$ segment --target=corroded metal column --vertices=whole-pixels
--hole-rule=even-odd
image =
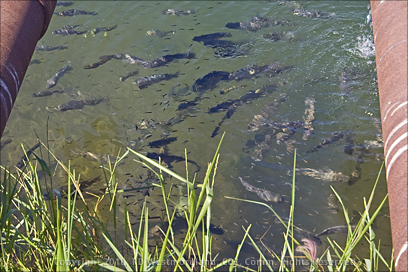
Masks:
[[[408,243],[407,214],[408,207],[407,196],[407,135],[408,131],[407,98],[408,77],[407,72],[407,5],[408,1],[379,1],[371,0],[371,5],[377,70],[380,104],[385,157],[390,208],[390,214],[396,271],[408,271],[407,259],[408,253],[407,247]]]
[[[0,0],[1,15],[0,50],[1,54],[0,63],[0,81],[1,85],[0,94],[0,138],[3,132],[23,79],[36,46],[37,41],[44,35],[52,16],[57,0],[17,1],[13,0],[9,1]]]

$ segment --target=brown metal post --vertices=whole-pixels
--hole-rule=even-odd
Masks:
[[[408,271],[407,259],[408,255],[408,232],[407,225],[408,221],[407,214],[408,207],[407,196],[407,146],[408,121],[407,110],[407,88],[408,84],[407,65],[408,61],[407,56],[407,1],[379,1],[371,0],[371,5],[378,81],[382,126],[387,177],[387,184],[389,196],[391,227],[396,271]]]
[[[44,35],[52,16],[57,0],[17,1],[13,0],[9,1],[0,0],[0,6],[1,12],[0,16],[1,20],[0,45],[0,81],[1,85],[0,94],[0,138],[3,132],[23,79],[36,46],[37,41]]]

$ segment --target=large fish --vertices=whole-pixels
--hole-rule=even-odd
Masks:
[[[63,28],[56,30],[55,29],[52,33],[54,34],[61,35],[65,36],[74,34],[79,35],[85,34],[88,31],[78,31],[74,29],[79,26],[81,25],[76,25],[72,26],[68,25],[65,25]]]
[[[117,28],[117,25],[115,25],[111,27],[98,27],[93,29],[89,31],[90,33],[90,34],[94,35],[100,32],[106,32],[111,31]]]
[[[194,37],[193,41],[199,42],[203,42],[204,45],[213,48],[215,55],[223,58],[239,56],[248,55],[250,46],[244,46],[248,44],[236,43],[232,41],[226,40],[220,40],[220,38],[227,37],[232,37],[231,33],[225,32],[218,32],[216,33],[212,33]]]
[[[66,111],[70,110],[81,109],[86,105],[96,105],[100,103],[105,100],[102,98],[96,98],[98,99],[86,100],[72,100],[68,102],[59,105],[55,108],[59,111]]]
[[[167,221],[162,224],[155,225],[155,226],[150,229],[149,230],[149,238],[159,237],[163,236],[163,233],[167,233],[166,232],[169,226],[169,222]],[[187,230],[188,228],[188,223],[185,217],[177,216],[173,219],[171,227],[173,231],[176,232],[183,230]],[[219,235],[223,235],[224,233],[223,229],[220,227],[213,224],[210,224],[209,229],[212,234]],[[200,224],[198,229],[201,230],[202,226],[202,224]]]
[[[135,70],[135,71],[130,72],[125,75],[120,77],[120,79],[119,77],[120,81],[124,81],[128,78],[136,75],[139,73],[139,70]]]
[[[222,81],[228,81],[230,73],[229,72],[221,71],[213,71],[201,78],[195,81],[192,88],[194,92],[201,93],[209,89],[214,89],[219,82]]]
[[[0,141],[0,150],[1,150],[8,144],[12,142],[12,138],[9,138],[3,141]]]
[[[250,22],[244,22],[228,23],[227,22],[226,27],[232,29],[241,29],[255,32],[256,31],[262,28],[279,25],[286,25],[290,24],[290,21],[286,20],[275,20],[267,17],[257,16],[256,16],[252,18]]]
[[[333,226],[335,227],[330,227],[324,230],[315,236],[331,235],[334,234],[346,234],[348,232],[349,228],[348,226]],[[350,226],[350,227],[352,231],[356,228],[355,227],[354,225]]]
[[[32,94],[33,97],[42,97],[49,96],[55,93],[62,93],[65,91],[61,90],[55,90],[49,91],[51,90],[47,90],[43,91],[35,93]]]
[[[55,75],[53,75],[48,81],[47,79],[46,88],[48,89],[56,85],[60,77],[61,77],[68,71],[72,70],[71,63],[69,60],[68,63],[62,67],[62,68],[57,71]]]
[[[324,147],[328,145],[338,141],[344,137],[344,133],[340,131],[338,132],[332,132],[333,136],[325,139],[324,140],[323,142],[312,149],[306,152],[307,153],[311,153],[315,152]]]
[[[286,100],[288,96],[286,94],[282,94],[277,98],[272,102],[273,103],[267,105],[262,109],[261,114],[255,115],[253,119],[248,125],[248,130],[253,131],[257,131],[260,127],[265,126],[269,126],[271,122],[268,118],[269,116],[273,116],[278,106]]]
[[[231,118],[231,117],[235,112],[237,108],[245,103],[248,103],[258,98],[267,93],[270,93],[276,90],[276,86],[272,85],[265,85],[260,88],[256,90],[252,90],[248,92],[239,98],[234,100],[229,100],[221,103],[216,106],[217,107],[210,108],[208,113],[212,113],[222,111],[226,109],[227,111],[226,115],[221,120],[218,125],[213,132],[211,138],[215,137],[218,133],[220,127],[225,120]]]
[[[226,37],[231,37],[232,35],[231,33],[227,32],[215,32],[217,33],[206,34],[198,36],[195,36],[193,39],[193,41],[199,42],[203,42],[205,46],[206,44],[207,46],[207,42],[215,40]]]
[[[277,193],[275,193],[265,189],[261,189],[254,186],[245,181],[240,177],[239,178],[241,182],[245,188],[247,190],[255,193],[263,200],[270,202],[280,203],[283,202],[283,199],[281,195]]]
[[[70,6],[74,4],[74,1],[58,1],[56,5],[57,6],[63,6],[65,7]]]
[[[46,51],[63,50],[68,49],[68,47],[66,46],[52,46],[42,45],[40,46],[36,46],[35,50],[38,51]]]
[[[80,150],[75,150],[77,151],[72,151],[73,154],[78,154],[85,158],[89,160],[97,161],[100,164],[104,165],[108,165],[109,164],[114,165],[118,159],[117,157],[111,155],[99,154],[91,152],[87,152]],[[124,164],[124,161],[121,161],[118,165]]]
[[[178,76],[179,73],[178,72],[174,74],[156,74],[149,76],[143,77],[136,79],[133,83],[137,85],[139,89],[143,89],[146,88],[151,85],[165,80],[169,80]]]
[[[195,54],[193,53],[179,53],[177,54],[171,54],[160,57],[152,61],[148,62],[147,61],[144,65],[145,68],[154,68],[164,66],[171,62],[172,62],[179,59],[191,59],[195,57]]]
[[[84,69],[92,69],[96,68],[112,59],[124,59],[126,58],[125,54],[120,53],[116,53],[112,55],[104,55],[100,57],[99,56],[99,61],[88,65],[86,65],[82,68]]]
[[[102,189],[97,191],[83,191],[85,190],[97,182],[101,180],[101,176],[100,176],[95,177],[95,178],[83,181],[79,183],[79,187],[85,198],[86,196],[97,195],[101,194],[106,190]],[[64,197],[68,196],[68,186],[66,185],[67,186],[62,186],[53,190],[53,198],[56,198],[57,193],[59,193]],[[75,196],[76,190],[75,184],[71,184],[70,187],[71,197]],[[44,199],[46,200],[50,200],[52,199],[49,193],[45,193],[47,194],[44,194]]]
[[[191,10],[181,11],[182,10],[171,9],[167,9],[163,11],[163,14],[168,15],[177,15],[175,16],[183,15],[187,15],[194,14],[195,12]]]
[[[347,182],[349,179],[349,177],[340,172],[336,172],[330,169],[320,169],[318,170],[310,168],[296,168],[296,173],[311,177],[317,180],[319,180],[331,182]],[[288,175],[290,175],[290,172],[288,172]]]
[[[267,64],[262,66],[254,65],[249,65],[238,70],[234,72],[229,75],[229,80],[233,80],[240,81],[246,79],[250,79],[257,76],[262,73],[266,74],[269,78],[270,77],[274,76],[284,71],[289,70],[293,67],[291,66],[283,66],[279,63],[275,62],[277,63]]]
[[[97,13],[97,12],[81,10],[77,9],[70,9],[68,10],[61,11],[57,12],[54,12],[55,15],[62,16],[68,16],[85,15],[96,15]]]
[[[207,34],[199,36],[194,36],[193,41],[199,42],[203,42],[204,45],[210,47],[214,48],[217,47],[225,47],[234,46],[237,44],[233,42],[226,40],[220,40],[220,38],[227,37],[232,37],[231,33],[225,32],[219,32],[215,33]]]
[[[293,10],[293,15],[296,15],[300,17],[311,18],[321,18],[325,19],[332,18],[335,16],[335,13],[324,13],[314,10],[307,10],[302,7],[301,7]]]
[[[26,154],[22,156],[20,160],[16,165],[20,170],[24,165],[25,165],[28,160],[29,156],[41,145],[39,141],[37,144],[32,147],[27,151],[26,150]]]
[[[315,110],[314,106],[315,100],[312,98],[307,97],[305,100],[305,106],[306,106],[303,119],[304,121],[304,131],[302,139],[305,140],[307,140],[312,134],[314,130],[314,128],[313,123],[315,119],[314,114]]]
[[[295,225],[293,225],[293,227],[295,239],[299,240],[303,238],[306,238],[314,242],[318,245],[320,245],[323,243],[317,235],[309,231],[299,227]],[[285,224],[288,224],[289,220],[289,219],[285,217],[281,217],[281,220],[279,220],[276,216],[275,218],[275,223],[280,224],[282,224],[282,220]]]

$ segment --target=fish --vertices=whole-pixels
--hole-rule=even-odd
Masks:
[[[151,159],[159,160],[166,163],[168,167],[168,168],[172,168],[172,167],[171,163],[175,162],[177,162],[175,163],[184,161],[185,163],[186,159],[183,157],[174,155],[155,153],[157,152],[147,152],[146,157],[150,158]],[[200,167],[195,161],[189,160],[188,160],[188,163],[190,163],[196,166],[197,168],[197,173],[200,169]]]
[[[294,14],[292,15],[298,15],[296,16],[303,17],[316,18],[321,17],[321,12],[318,12],[314,10],[306,10],[303,8],[296,8],[298,9],[294,9],[292,13]]]
[[[135,70],[135,71],[130,72],[125,75],[120,77],[120,79],[119,77],[120,81],[124,81],[128,78],[136,75],[139,73],[139,70]]]
[[[196,80],[192,88],[193,91],[198,93],[202,93],[207,90],[210,89],[214,89],[219,82],[222,81],[228,81],[230,73],[229,72],[221,71],[212,71],[203,77]]]
[[[227,23],[225,27],[232,29],[241,29],[250,31],[255,32],[260,29],[278,25],[287,25],[291,24],[289,20],[276,20],[266,17],[258,16],[252,17],[250,22],[233,22]]]
[[[279,171],[287,170],[287,167],[283,165],[279,164],[270,163],[260,160],[262,161],[257,161],[253,162],[253,165],[255,165],[266,168]],[[252,165],[252,162],[251,163]]]
[[[83,193],[84,197],[89,196],[93,194],[100,194],[104,192],[106,190],[102,189],[98,191],[90,192],[91,191],[85,192],[84,190],[86,189],[97,182],[101,180],[101,176],[97,176],[97,177],[80,182],[78,186],[82,193]],[[64,198],[68,196],[68,187],[67,185],[59,187],[53,190],[53,198],[51,198],[50,194],[46,193],[43,195],[45,200],[48,200],[55,199],[57,195],[57,192],[61,194]],[[71,197],[75,196],[76,190],[76,186],[73,184],[70,185]]]
[[[178,72],[174,74],[155,74],[150,76],[142,77],[137,79],[132,83],[137,85],[139,89],[143,89],[148,87],[149,86],[162,81],[167,80],[178,77],[179,72],[178,74]]]
[[[211,138],[215,137],[218,133],[220,127],[225,120],[230,118],[235,112],[237,108],[245,103],[248,103],[260,97],[266,93],[271,93],[276,90],[276,85],[265,85],[260,88],[256,90],[252,90],[243,95],[239,98],[234,100],[229,100],[221,103],[216,106],[209,109],[208,113],[213,113],[221,111],[227,109],[227,112],[213,132]]]
[[[240,177],[239,178],[240,180],[243,185],[247,191],[253,192],[255,193],[263,200],[270,202],[280,203],[283,202],[283,198],[280,194],[276,193],[270,191],[265,189],[261,189],[254,186],[245,181]]]
[[[295,232],[294,234],[302,236],[300,237],[302,238],[306,238],[310,240],[315,242],[317,245],[321,245],[322,243],[322,242],[319,237],[315,234],[309,231],[299,227],[295,225],[292,225]],[[288,224],[289,220],[289,219],[285,217],[281,217],[281,220]],[[275,218],[275,223],[279,224],[283,224],[282,223],[276,216]],[[300,238],[295,236],[295,238],[299,240],[299,239]]]
[[[220,40],[220,38],[229,37],[233,36],[232,35],[232,34],[228,32],[215,32],[217,33],[206,34],[198,36],[193,37],[193,41],[199,42],[203,42],[204,45],[210,47],[218,47],[233,46],[237,44],[233,42],[226,40]]]
[[[362,152],[357,159],[357,162],[355,168],[351,174],[350,174],[348,182],[348,185],[352,185],[357,182],[357,181],[361,179],[361,164],[364,163],[364,160]]]
[[[117,25],[115,25],[111,27],[98,27],[93,29],[88,32],[93,35],[94,35],[100,32],[108,32],[113,30],[117,28]]]
[[[0,142],[0,150],[1,150],[8,144],[12,142],[12,138],[8,138],[5,140]]]
[[[305,106],[306,106],[303,118],[304,122],[304,131],[302,139],[305,140],[306,140],[312,135],[314,130],[313,123],[315,119],[314,114],[315,111],[314,106],[315,100],[312,98],[307,97],[305,100]]]
[[[267,105],[262,109],[261,114],[255,115],[253,119],[248,125],[248,130],[251,131],[257,131],[260,127],[264,126],[268,126],[272,122],[271,121],[267,119],[270,115],[274,115],[275,112],[278,106],[286,100],[288,96],[285,94],[281,94],[280,97],[276,98],[272,103]]]
[[[63,6],[65,7],[70,6],[74,4],[74,1],[57,1],[56,7],[57,6]]]
[[[38,143],[37,143],[27,151],[26,150],[26,154],[22,156],[20,160],[16,165],[19,169],[23,168],[28,160],[29,156],[41,145],[39,141]]]
[[[317,180],[319,180],[331,182],[347,182],[349,179],[349,177],[340,172],[336,172],[330,169],[320,169],[318,170],[310,168],[296,168],[296,173],[311,177]],[[292,174],[289,171],[288,175]]]
[[[193,53],[180,53],[176,54],[171,54],[160,57],[152,61],[148,62],[147,61],[144,65],[145,68],[155,68],[163,66],[169,63],[179,59],[190,59],[195,58],[195,54]]]
[[[122,58],[126,61],[131,64],[137,64],[142,65],[144,66],[149,64],[149,62],[137,57],[129,55],[130,54],[123,54],[124,57]]]
[[[99,154],[91,152],[87,152],[80,150],[75,150],[77,151],[72,151],[73,154],[78,154],[84,158],[89,159],[87,160],[92,160],[96,161],[100,164],[104,165],[108,165],[109,164],[114,165],[118,159],[117,157],[111,155]],[[119,163],[119,165],[124,164],[124,160]]]
[[[333,136],[325,139],[324,140],[323,142],[312,149],[308,151],[305,152],[307,153],[311,153],[315,152],[324,147],[330,144],[338,141],[344,137],[344,133],[340,131],[336,132],[332,132]]]
[[[330,227],[315,235],[318,236],[328,235],[337,234],[344,234],[348,233],[349,228],[347,227],[349,226],[333,226],[335,227]],[[351,225],[351,227],[352,232],[355,228],[354,224],[352,227]]]
[[[162,224],[160,224],[156,225],[150,229],[149,230],[148,234],[149,238],[159,237],[163,236],[162,235],[161,229],[165,234],[169,226],[169,222],[167,221],[166,221]],[[188,225],[187,221],[184,217],[178,216],[176,215],[173,220],[171,226],[173,231],[178,232],[176,231],[186,230],[188,229]],[[212,234],[219,235],[223,235],[224,233],[223,229],[219,226],[215,226],[215,225],[210,223],[209,229]],[[202,230],[202,224],[199,224],[198,230]]]
[[[87,32],[88,31],[76,31],[75,28],[82,25],[76,25],[72,26],[68,25],[66,25],[62,28],[57,30],[55,30],[52,32],[53,34],[65,36],[74,34],[79,35],[81,35]]]
[[[206,34],[198,36],[195,36],[193,39],[193,41],[200,42],[204,42],[204,45],[206,45],[205,41],[210,41],[216,39],[218,39],[226,37],[231,37],[232,35],[231,33],[227,32],[215,32],[217,33]]]
[[[36,46],[35,50],[38,51],[46,51],[63,50],[68,49],[68,46],[52,46],[42,45],[40,46]]]
[[[290,41],[295,39],[295,32],[293,31],[285,31],[281,32],[273,32],[261,35],[264,36],[262,37],[271,41],[276,41],[283,40]]]
[[[309,18],[325,18],[323,19],[333,18],[335,15],[335,13],[325,13],[319,12],[315,10],[307,10],[302,7],[301,7],[293,10],[293,15],[296,15],[300,17]]]
[[[52,76],[48,81],[47,79],[46,88],[48,89],[55,86],[57,83],[60,77],[61,77],[68,71],[72,70],[71,63],[69,60],[68,63],[62,67],[62,68],[58,70],[54,76]]]
[[[193,112],[197,109],[193,108],[188,108],[181,110],[177,111],[177,112],[176,116],[169,119],[169,120],[162,123],[163,128],[165,128],[169,131],[169,127],[182,122],[188,117],[195,117],[195,115],[193,115]]]
[[[244,44],[246,43],[237,43],[232,41],[226,40],[220,40],[220,38],[231,37],[231,33],[227,32],[217,32],[215,33],[207,34],[194,37],[193,41],[199,42],[203,42],[204,45],[208,47],[213,48],[215,56],[224,58],[248,55],[251,48],[251,43]]]
[[[263,34],[263,38],[267,39],[271,41],[277,41],[281,40],[284,34],[285,33],[279,32],[270,32],[272,33]]]
[[[363,81],[367,80],[367,78],[370,78],[370,75],[359,70],[355,68],[345,67],[347,68],[344,68],[339,77],[339,88],[341,92],[342,95],[349,95],[353,89],[354,89],[360,85],[361,85]]]
[[[219,129],[220,131],[221,126],[225,120],[231,118],[231,117],[235,112],[237,108],[238,104],[232,104],[228,109],[226,114],[218,124],[217,126],[212,133],[211,138],[214,138],[217,134],[218,136]]]
[[[159,148],[163,146],[164,146],[176,141],[177,139],[177,137],[169,137],[159,140],[153,141],[148,143],[148,146],[152,148]]]
[[[156,59],[151,61],[147,61],[137,57],[126,54],[125,53],[125,58],[129,63],[134,64],[142,65],[145,68],[155,68],[164,66],[171,62],[175,61],[176,60],[185,58],[187,59],[191,59],[195,57],[195,53],[179,53],[175,54],[170,54],[162,56]]]
[[[277,139],[276,143],[279,144],[285,143],[289,152],[294,151],[292,150],[293,146],[289,140],[293,137],[295,133],[297,128],[303,126],[303,122],[299,121],[292,121],[290,122],[280,123],[283,125],[280,129],[276,135],[276,139]]]
[[[180,103],[177,109],[177,111],[183,110],[196,106],[201,99],[198,95],[194,100]]]
[[[234,80],[239,81],[245,79],[249,79],[255,76],[264,71],[268,68],[268,65],[259,66],[255,65],[249,65],[247,66],[242,68],[234,72],[229,74],[229,80]]]
[[[92,69],[96,68],[112,59],[124,59],[126,58],[126,54],[120,53],[116,53],[112,55],[104,55],[99,57],[99,61],[88,65],[86,65],[82,68],[84,69]]]
[[[252,48],[253,48],[253,44],[251,43],[240,43],[229,46],[213,46],[214,54],[216,57],[227,58],[231,58],[241,56],[245,56],[249,55]]]
[[[33,97],[41,97],[50,96],[55,93],[61,93],[65,92],[62,90],[58,90],[59,89],[55,90],[51,90],[53,91],[47,90],[35,93],[32,94]]]
[[[100,103],[105,100],[102,98],[96,98],[98,99],[86,100],[72,100],[65,103],[61,104],[56,107],[56,110],[61,111],[66,111],[70,110],[81,109],[86,105],[96,105]]]
[[[185,58],[187,59],[191,59],[195,57],[195,53],[183,53],[171,54],[165,55],[151,61],[147,61],[135,56],[129,54],[123,53],[116,53],[112,55],[105,55],[100,57],[98,62],[84,66],[83,69],[89,69],[96,68],[101,65],[112,59],[121,59],[131,64],[136,64],[141,65],[145,68],[155,68],[164,66],[171,62],[176,60]]]
[[[76,9],[70,9],[66,10],[57,12],[54,12],[54,15],[61,16],[68,16],[85,15],[95,15],[99,13],[92,11],[88,11]]]
[[[183,15],[187,15],[194,14],[195,12],[191,10],[181,11],[174,9],[167,9],[163,11],[163,14],[168,15],[177,15],[175,16]]]
[[[271,77],[283,72],[289,70],[294,67],[290,66],[283,66],[280,64],[276,62],[277,63],[267,64],[262,66],[254,65],[256,64],[249,65],[238,70],[234,72],[229,75],[229,80],[234,80],[239,81],[252,78],[262,73],[264,73],[269,77]]]
[[[106,56],[102,56],[98,59],[101,59],[97,62],[87,65],[84,66],[83,69],[92,69],[96,68],[105,63],[114,58],[114,55],[104,55]]]
[[[146,32],[146,35],[151,36],[151,35],[155,35],[159,37],[160,38],[164,37],[170,34],[174,34],[176,32],[172,30],[168,31],[152,30],[150,30]]]

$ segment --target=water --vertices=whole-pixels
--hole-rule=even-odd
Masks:
[[[140,151],[159,152],[147,146],[148,141],[159,140],[165,132],[178,139],[167,147],[170,154],[182,156],[186,147],[190,158],[203,167],[211,160],[221,134],[211,139],[211,134],[226,112],[207,114],[208,109],[228,99],[235,99],[266,84],[277,85],[276,91],[239,106],[232,117],[225,120],[219,131],[227,131],[222,147],[214,198],[212,222],[225,228],[225,235],[215,237],[214,248],[231,257],[235,248],[223,242],[239,242],[243,234],[242,226],[252,225],[251,234],[259,239],[266,231],[263,242],[273,249],[279,250],[282,243],[281,234],[283,230],[265,208],[224,198],[228,196],[260,200],[258,196],[245,190],[237,176],[241,176],[252,184],[282,194],[285,202],[272,205],[281,216],[288,216],[291,190],[291,170],[293,163],[293,149],[297,150],[297,168],[332,169],[348,176],[355,170],[359,153],[358,149],[351,155],[343,152],[347,142],[345,137],[312,153],[306,153],[339,131],[352,136],[356,145],[377,140],[380,131],[379,111],[372,30],[370,25],[368,1],[310,1],[303,3],[281,1],[193,1],[189,2],[167,1],[160,2],[144,1],[78,1],[71,8],[98,12],[97,16],[54,17],[45,36],[39,41],[39,45],[66,45],[68,50],[35,53],[7,126],[4,138],[12,137],[13,141],[1,150],[1,165],[13,166],[22,155],[20,142],[32,146],[36,141],[35,131],[44,141],[48,132],[50,148],[64,163],[70,160],[84,180],[102,174],[97,161],[87,161],[81,154],[89,151],[101,154],[117,155],[135,140],[141,146]],[[354,185],[324,181],[301,175],[297,175],[295,224],[313,232],[319,232],[328,227],[345,224],[343,213],[333,213],[328,204],[332,185],[342,197],[348,210],[354,215],[362,211],[364,197],[368,197],[382,163],[374,156],[365,156],[361,167],[361,177]],[[293,68],[273,77],[259,76],[248,80],[220,82],[215,89],[206,91],[192,115],[169,129],[158,128],[147,131],[153,136],[140,142],[144,134],[134,126],[143,120],[166,121],[177,114],[176,109],[181,102],[193,100],[197,95],[188,89],[199,78],[214,70],[232,72],[251,64],[265,65],[276,62]],[[262,128],[257,131],[248,131],[248,125],[263,109],[283,94],[287,95],[286,101],[280,104],[268,118],[275,122],[303,121],[306,98],[315,99],[314,132],[307,140],[302,139],[303,128],[298,128],[288,143],[276,143],[276,136],[271,129]],[[194,52],[197,58],[178,60],[163,67],[148,69],[120,60],[112,60],[97,68],[86,70],[81,67],[95,62],[103,55],[125,53],[147,60],[152,60],[165,54]],[[246,56],[223,58],[215,56],[213,49],[192,40],[196,36],[215,32],[230,32],[233,36],[224,39],[244,43],[249,52]],[[247,22],[255,15],[290,21],[290,25],[280,25],[261,29],[255,32],[229,29],[224,26],[230,22]],[[69,60],[74,69],[62,77],[54,89],[64,89],[65,93],[39,98],[32,97],[32,93],[45,89],[46,81]],[[146,178],[146,172],[130,159],[118,169],[117,179],[125,187]],[[391,253],[388,212],[386,206],[375,223],[376,236],[381,239],[386,257]],[[97,27],[118,26],[114,31],[96,34],[60,36],[51,33],[67,24],[80,26],[76,30],[91,30]],[[132,83],[137,77],[179,72],[179,77],[139,90]],[[59,112],[53,108],[72,99],[90,99],[105,98],[104,102],[78,110]],[[251,158],[258,146],[247,146],[248,141],[261,142],[258,135],[271,135],[270,148],[263,152],[262,163],[257,163]],[[304,18],[293,15],[292,10],[300,6],[327,14],[330,18]],[[287,34],[281,41],[271,41],[263,38],[263,34],[283,31]],[[175,16],[166,15],[161,12],[169,8],[186,11],[193,10],[195,14]],[[386,192],[385,177],[382,173],[376,205]],[[122,82],[119,77],[138,68],[139,74]],[[174,31],[165,37],[147,34],[151,30]],[[184,163],[173,163],[174,170],[184,176]],[[140,203],[142,198],[140,194],[134,194],[126,202]],[[132,205],[135,223],[140,212],[140,205]],[[150,195],[151,203],[160,196],[156,189]],[[383,151],[381,147],[370,150],[374,155]],[[238,87],[225,94],[219,92],[234,86]],[[198,172],[198,180],[204,176],[204,169]],[[66,181],[61,173],[61,185]],[[69,8],[57,7],[57,11]],[[319,253],[326,247],[320,246]]]

